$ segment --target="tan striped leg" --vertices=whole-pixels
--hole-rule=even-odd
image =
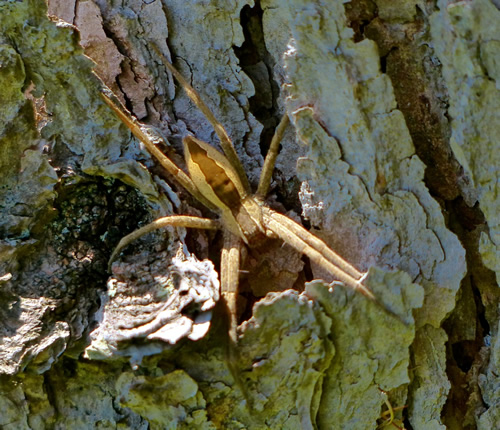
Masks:
[[[111,274],[111,266],[113,262],[124,248],[137,239],[158,229],[169,226],[174,227],[178,227],[204,229],[220,229],[221,226],[219,221],[210,219],[191,216],[174,215],[168,216],[156,220],[122,238],[114,250],[108,262],[108,270]]]
[[[241,239],[228,231],[224,231],[224,246],[221,255],[221,294],[227,306],[229,314],[229,335],[232,345],[236,347],[237,341],[237,303],[240,260],[241,249],[242,243]]]

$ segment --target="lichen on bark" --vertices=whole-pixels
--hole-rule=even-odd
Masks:
[[[103,1],[50,2],[50,20],[43,0],[1,3],[0,8],[0,135],[2,176],[0,233],[1,371],[8,376],[0,386],[1,426],[8,428],[148,428],[375,428],[387,396],[394,407],[409,405],[397,416],[414,429],[451,427],[459,398],[468,405],[462,422],[470,428],[491,428],[498,420],[498,291],[493,272],[498,273],[497,131],[498,127],[498,8],[488,0],[465,2],[428,2],[272,0],[225,2],[151,1],[128,0],[122,4]],[[100,100],[101,83],[92,73],[92,68],[139,119],[148,122],[169,139],[168,154],[181,164],[180,139],[188,131],[217,146],[212,128],[168,75],[151,48],[152,43],[168,56],[200,93],[230,133],[253,185],[257,181],[271,128],[286,110],[293,123],[283,142],[271,199],[275,208],[300,210],[318,235],[361,270],[369,270],[367,284],[387,306],[403,318],[404,325],[355,293],[314,280],[302,293],[285,289],[293,285],[303,289],[305,277],[326,278],[326,274],[275,242],[248,254],[248,264],[259,276],[241,274],[246,297],[257,302],[239,329],[239,358],[228,368],[223,321],[216,312],[209,332],[196,343],[184,338],[192,328],[175,332],[173,346],[160,341],[153,330],[121,344],[108,341],[114,332],[110,325],[122,319],[117,304],[140,303],[163,322],[162,288],[170,286],[169,261],[159,270],[160,261],[194,248],[201,256],[214,258],[217,239],[203,234],[170,231],[149,237],[130,249],[120,264],[130,264],[129,278],[116,288],[117,278],[108,278],[105,265],[116,240],[155,217],[172,213],[207,214],[172,182],[160,180],[153,161]],[[92,329],[99,349],[87,350],[97,362],[82,359]],[[155,277],[159,276],[150,296],[132,290]],[[140,310],[129,308],[131,320],[145,321]],[[79,27],[82,46],[97,65],[84,56],[75,26]],[[466,343],[469,356],[457,350]],[[102,317],[112,309],[115,319]],[[146,261],[149,267],[133,269]]]

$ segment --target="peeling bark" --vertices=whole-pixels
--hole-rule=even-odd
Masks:
[[[389,401],[396,409],[397,424],[414,429],[491,429],[500,421],[498,308],[499,298],[498,136],[500,132],[500,10],[494,1],[451,2],[367,0],[340,1],[280,0],[203,2],[128,0],[122,4],[97,0],[67,2],[29,0],[0,3],[0,135],[2,179],[0,190],[0,373],[0,426],[5,429],[62,428],[377,428]],[[136,116],[166,138],[170,146],[162,149],[182,167],[181,138],[187,131],[217,147],[215,132],[159,62],[151,45],[156,45],[190,81],[230,133],[252,185],[256,185],[269,140],[281,115],[286,111],[293,124],[285,135],[272,186],[270,205],[294,218],[302,217],[334,250],[368,274],[367,284],[387,305],[405,317],[406,326],[390,317],[364,298],[337,285],[333,290],[317,279],[327,276],[277,240],[248,252],[242,276],[242,323],[239,328],[238,357],[228,364],[225,321],[217,307],[217,275],[208,258],[218,265],[220,238],[215,234],[174,229],[149,235],[128,248],[110,276],[105,266],[118,239],[157,217],[172,214],[212,215],[169,178],[99,98],[103,80]]]

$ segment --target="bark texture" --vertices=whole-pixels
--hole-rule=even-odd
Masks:
[[[354,0],[350,2],[300,0],[221,1],[149,0],[105,1],[0,1],[0,168],[0,427],[7,429],[92,428],[170,429],[197,428],[369,429],[385,422],[388,401],[396,410],[395,425],[413,429],[492,429],[500,423],[500,338],[498,333],[500,261],[499,172],[500,92],[500,6],[497,1]],[[243,300],[237,355],[228,363],[225,320],[215,305],[219,297],[217,271],[221,238],[216,234],[172,229],[151,234],[129,247],[108,275],[107,260],[120,238],[157,217],[173,213],[211,216],[165,174],[100,99],[104,81],[138,119],[152,125],[151,135],[163,134],[170,146],[161,148],[182,167],[181,138],[188,132],[217,147],[215,132],[161,64],[151,45],[156,45],[192,84],[227,129],[254,187],[275,126],[286,111],[292,122],[283,140],[270,195],[271,206],[298,220],[301,214],[312,230],[358,269],[368,271],[367,286],[405,322],[390,317],[364,298],[339,286],[328,289],[327,275],[276,240],[247,252],[241,283]]]

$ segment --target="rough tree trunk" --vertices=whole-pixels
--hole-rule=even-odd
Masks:
[[[0,1],[0,213],[0,427],[4,429],[205,428],[370,429],[384,422],[387,400],[396,410],[395,426],[417,429],[493,429],[500,423],[500,340],[498,332],[500,221],[498,180],[500,119],[500,6],[497,0],[448,1],[402,0],[278,0],[244,1],[128,0],[48,1]],[[362,297],[338,285],[332,292],[321,280],[327,275],[276,240],[248,252],[242,276],[242,323],[239,328],[238,355],[228,368],[224,321],[216,306],[220,235],[172,230],[154,233],[129,247],[108,275],[106,263],[119,238],[151,220],[170,213],[212,216],[164,174],[101,100],[102,79],[138,119],[153,126],[169,140],[168,155],[183,167],[180,140],[188,132],[216,146],[215,132],[162,65],[152,45],[165,54],[199,92],[231,135],[252,184],[256,185],[269,140],[281,115],[287,112],[292,122],[283,141],[269,200],[272,207],[304,221],[336,251],[368,275],[367,285],[407,323],[392,318]],[[182,284],[199,305],[173,293]]]

